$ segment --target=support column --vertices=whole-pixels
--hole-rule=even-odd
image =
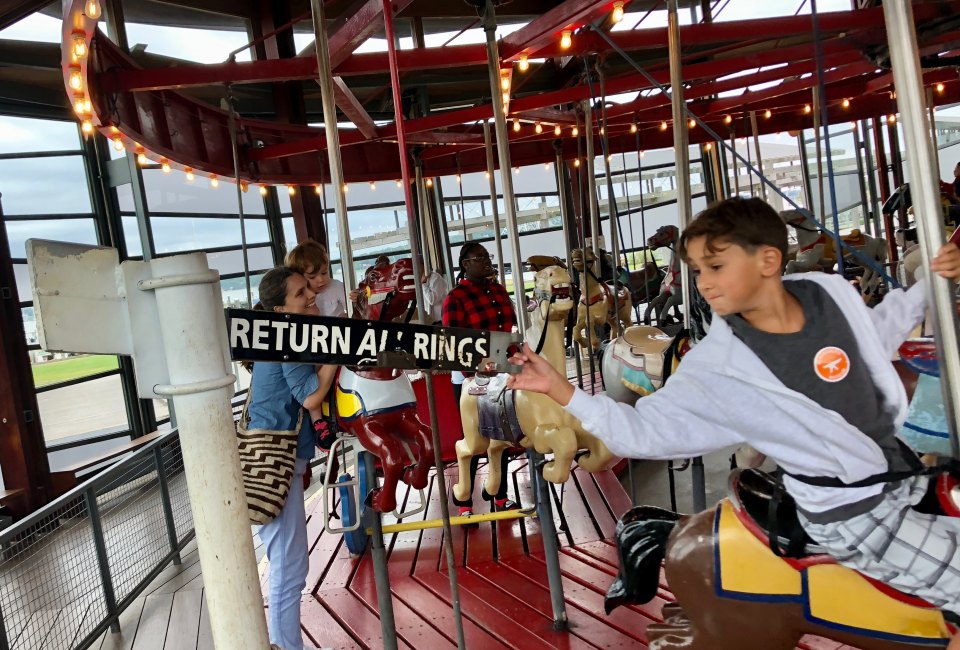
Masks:
[[[503,261],[502,230],[497,202],[498,200],[496,189],[495,174],[495,167],[493,147],[491,137],[489,121],[484,119],[483,124],[487,171],[486,174],[488,180],[492,207],[492,215],[495,233],[495,247],[497,259],[501,261],[498,266],[500,281],[505,287],[505,271]]]
[[[586,99],[583,103],[586,158],[586,164],[587,180],[586,184],[587,198],[589,202],[590,219],[592,242],[592,248],[599,266],[600,260],[600,251],[599,240],[602,235],[602,229],[600,220],[596,181],[595,158],[592,107],[590,101]]]

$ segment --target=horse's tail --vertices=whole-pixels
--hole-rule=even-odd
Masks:
[[[661,566],[665,556],[668,538],[681,516],[672,511],[652,506],[639,506],[631,509],[618,522],[616,532],[618,554],[620,567],[618,576],[607,592],[604,603],[605,610],[608,615],[617,607],[624,604],[641,604],[649,602],[656,595],[659,584]]]

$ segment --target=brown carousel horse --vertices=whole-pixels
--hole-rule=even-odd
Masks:
[[[676,251],[680,236],[679,227],[672,225],[663,225],[647,239],[646,246],[653,251],[664,246],[672,251],[666,273],[662,281],[658,295],[649,302],[642,321],[647,325],[651,324],[651,316],[655,315],[658,326],[662,326],[671,322],[670,312],[672,308],[675,318],[680,319],[679,307],[682,303],[680,264],[680,258]]]
[[[588,321],[594,334],[590,339],[594,350],[599,349],[604,328],[608,323],[613,325],[618,318],[624,330],[632,325],[632,305],[630,293],[622,288],[617,289],[616,300],[614,296],[614,289],[598,278],[598,260],[592,249],[573,249],[571,262],[574,269],[578,272],[581,279],[581,295],[577,310],[577,319],[572,336],[582,347],[587,347],[586,329]]]
[[[363,447],[379,458],[383,471],[383,484],[372,492],[371,506],[381,512],[390,512],[396,509],[396,488],[400,480],[419,490],[426,487],[434,453],[431,431],[418,417],[416,398],[408,377],[403,371],[385,368],[342,367],[338,372],[332,397],[323,407],[327,416],[333,408],[339,430],[357,437]],[[376,266],[368,270],[360,286],[355,315],[360,318],[374,320],[395,320],[407,314],[415,298],[412,262],[408,257],[389,264]]]

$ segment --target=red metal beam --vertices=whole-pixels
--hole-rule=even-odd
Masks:
[[[377,138],[377,127],[360,102],[346,84],[340,77],[333,77],[335,102],[345,115],[368,140]]]
[[[591,21],[599,15],[612,9],[612,2],[605,0],[567,0],[503,39],[502,46],[502,55],[505,61],[519,58],[521,54],[531,54],[538,51],[557,39],[561,31],[566,29],[573,30]]]

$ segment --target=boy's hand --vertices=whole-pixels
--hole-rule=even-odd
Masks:
[[[960,280],[960,248],[954,243],[948,242],[938,251],[931,264],[931,270],[937,273],[942,277],[954,280],[955,281]]]
[[[510,388],[546,394],[562,406],[567,405],[575,392],[573,386],[544,359],[538,355],[525,343],[521,352],[514,355],[509,359],[510,363],[521,366],[521,372],[508,377],[506,385]]]

